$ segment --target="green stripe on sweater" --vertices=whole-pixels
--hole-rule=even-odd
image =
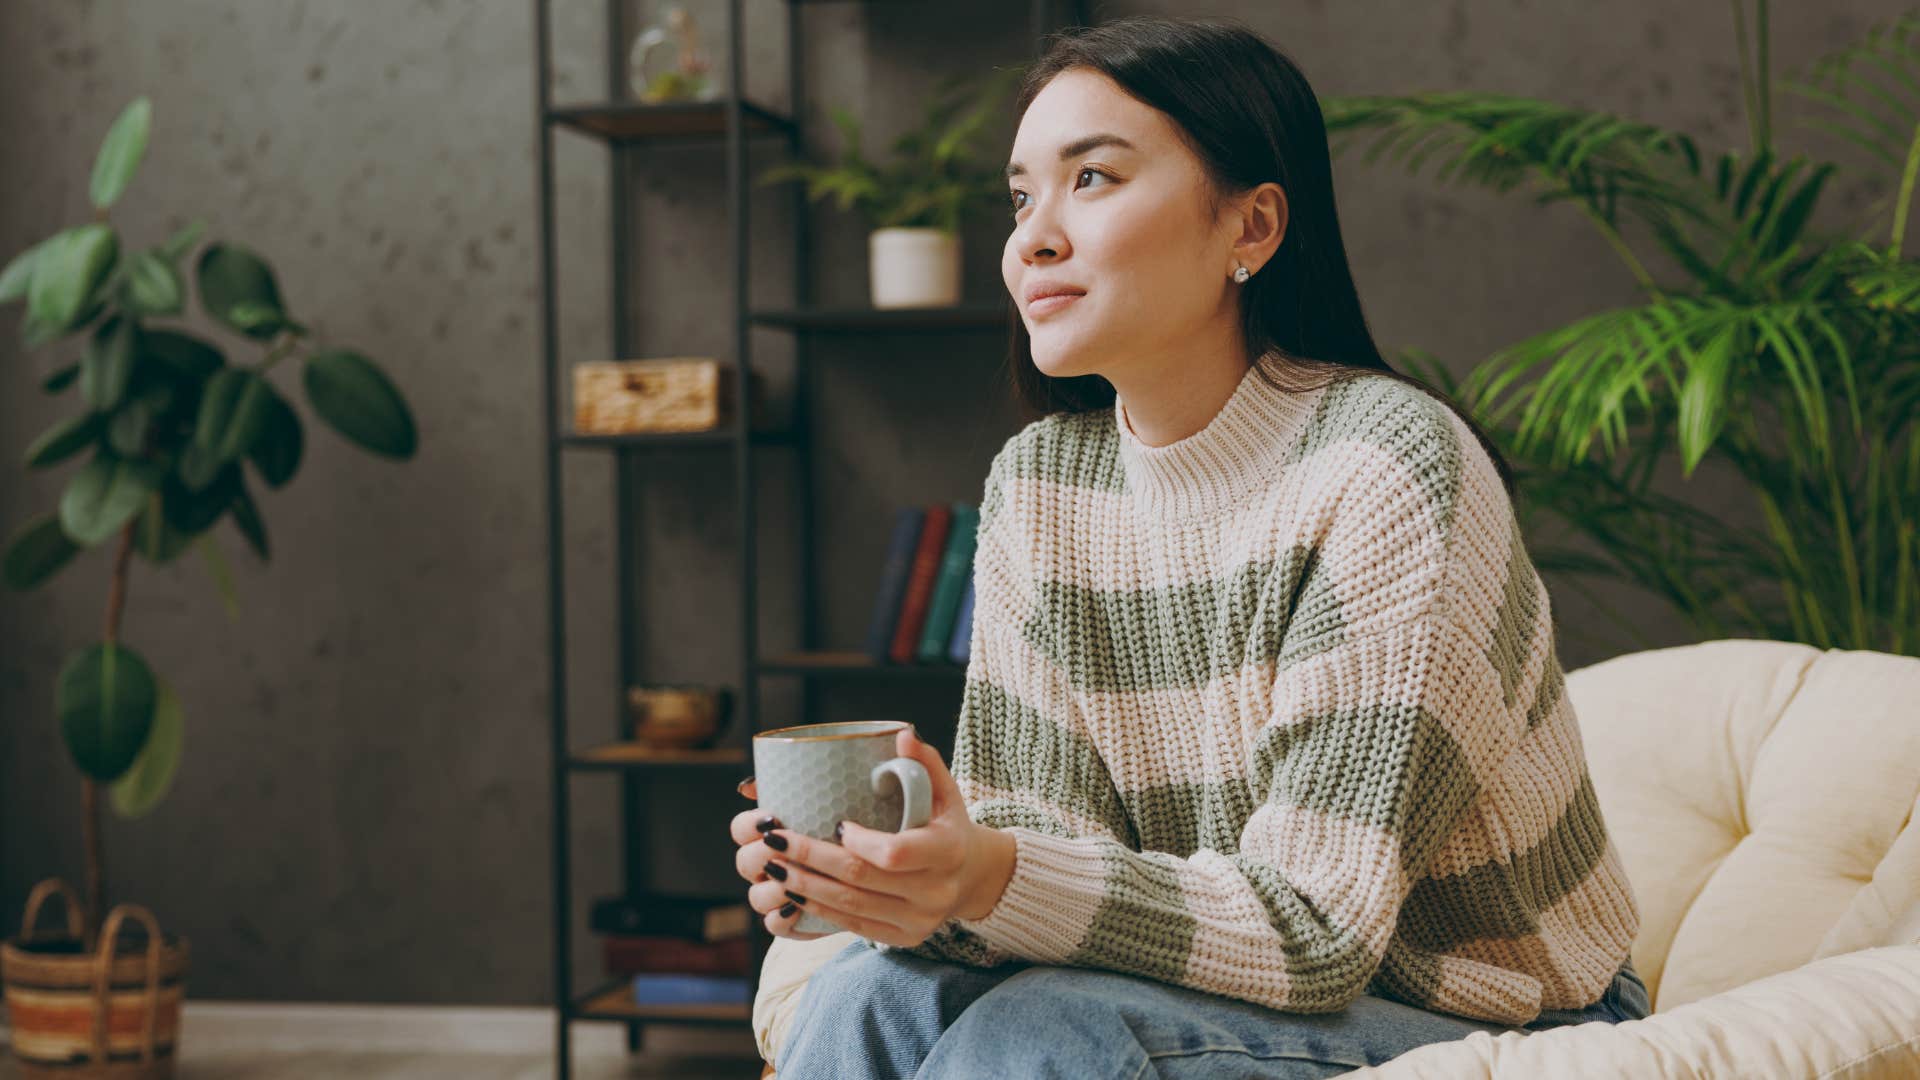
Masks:
[[[1526,724],[1529,731],[1547,718],[1559,704],[1565,688],[1564,671],[1559,663],[1550,663],[1526,718]]]
[[[1363,441],[1381,447],[1400,459],[1424,487],[1443,535],[1450,527],[1456,506],[1462,468],[1462,450],[1447,407],[1427,393],[1388,377],[1345,379],[1328,388],[1317,403],[1315,413],[1287,465],[1292,467],[1344,442]]]
[[[1371,950],[1354,928],[1330,922],[1325,915],[1299,894],[1278,870],[1265,862],[1237,854],[1230,859],[1247,879],[1276,928],[1291,987],[1288,1000],[1289,1011],[1312,1012],[1333,1010],[1344,1006],[1372,963]]]
[[[1118,458],[1118,431],[1109,410],[1094,410],[1086,413],[1058,413],[1033,422],[1007,443],[1007,477],[1041,479],[1101,492],[1117,493],[1125,490],[1124,470]]]
[[[1537,628],[1540,600],[1518,521],[1512,521],[1509,540],[1509,557],[1505,565],[1506,581],[1487,654],[1490,661],[1500,676],[1506,705],[1511,707],[1515,701],[1517,683],[1523,677]]]
[[[1067,964],[1129,971],[1166,981],[1175,981],[1185,971],[1196,926],[1194,918],[1186,912],[1183,894],[1174,868],[1146,860],[1118,858],[1115,851],[1106,860],[1104,895],[1083,941]]]
[[[1408,902],[1412,910],[1447,912],[1446,922],[1420,925],[1414,920],[1403,921],[1402,932],[1413,946],[1427,951],[1444,952],[1471,941],[1492,938],[1517,938],[1541,931],[1533,912],[1545,910],[1581,886],[1604,856],[1606,837],[1590,775],[1583,769],[1579,787],[1555,824],[1540,842],[1507,862],[1498,861],[1477,866],[1462,874],[1418,881]]]
[[[1240,835],[1255,806],[1245,777],[1235,776],[1215,783],[1195,782],[1163,784],[1120,795],[1137,826],[1140,848],[1186,857],[1203,848],[1230,855],[1240,848]]]
[[[1410,876],[1419,872],[1448,837],[1428,822],[1452,822],[1479,793],[1469,759],[1443,725],[1423,708],[1401,704],[1381,704],[1317,716],[1264,731],[1256,747],[1250,771],[1256,779],[1272,776],[1272,788],[1264,793],[1264,802],[1292,806],[1393,832],[1400,840],[1402,871]],[[1355,762],[1371,762],[1374,768],[1404,769],[1397,784],[1386,785]]]
[[[1295,546],[1279,559],[1245,563],[1223,579],[1195,581],[1172,587],[1131,590],[1097,590],[1055,581],[1040,581],[1034,608],[1023,623],[1022,634],[1035,650],[1055,663],[1075,689],[1098,692],[1195,689],[1251,666],[1271,663],[1282,654],[1282,641],[1297,600],[1314,604],[1313,627],[1323,632],[1338,625],[1337,602],[1319,583],[1296,598],[1308,560],[1308,549]],[[1331,646],[1324,637],[1307,640],[1314,651]],[[1307,655],[1304,645],[1291,658]]]
[[[1389,944],[1381,964],[1368,986],[1368,992],[1425,1008],[1434,1000],[1442,980],[1438,958],[1412,949],[1397,935]]]
[[[1006,690],[989,681],[969,679],[963,694],[961,724],[978,725],[994,734],[991,738],[959,742],[952,765],[954,774],[968,776],[980,783],[1006,790],[1023,790],[1054,806],[1071,806],[1085,816],[1106,825],[1116,836],[1131,837],[1132,831],[1105,764],[1095,747]]]

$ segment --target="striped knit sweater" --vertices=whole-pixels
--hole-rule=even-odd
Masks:
[[[984,967],[1014,959],[1116,970],[1295,1012],[1337,1011],[1364,991],[1441,1012],[1520,1026],[1547,1008],[1581,1008],[1601,998],[1638,932],[1638,907],[1597,805],[1555,647],[1549,605],[1492,460],[1447,406],[1409,385],[1374,374],[1306,393],[1277,392],[1251,370],[1203,430],[1161,448],[1137,440],[1124,407],[1041,418],[1013,437],[993,459],[980,507],[970,659],[952,767],[972,819],[1016,837],[1016,867],[996,907],[982,920],[951,919],[910,953]]]

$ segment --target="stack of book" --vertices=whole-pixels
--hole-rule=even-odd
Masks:
[[[871,615],[864,652],[877,663],[904,664],[947,661],[963,664],[968,661],[973,605],[973,560],[979,517],[978,507],[964,501],[900,507],[897,512]]]
[[[753,912],[743,900],[646,895],[612,896],[594,901],[589,925],[602,936],[603,959],[607,975],[630,978],[636,1005],[713,1004],[750,1004],[748,927]]]

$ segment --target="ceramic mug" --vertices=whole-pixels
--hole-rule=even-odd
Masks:
[[[779,820],[781,828],[832,843],[835,829],[843,819],[881,831],[895,832],[927,824],[931,813],[931,780],[924,766],[916,760],[895,755],[896,734],[911,725],[893,720],[800,725],[758,733],[753,736],[753,768],[759,808]],[[803,909],[794,926],[803,933],[836,933],[844,928]]]

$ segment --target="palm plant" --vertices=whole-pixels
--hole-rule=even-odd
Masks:
[[[1541,204],[1566,201],[1589,220],[1624,263],[1643,293],[1634,305],[1599,313],[1502,348],[1458,382],[1428,353],[1409,349],[1406,361],[1472,412],[1511,458],[1525,497],[1517,503],[1530,536],[1544,513],[1598,550],[1542,546],[1535,562],[1582,592],[1644,647],[1648,638],[1592,592],[1582,578],[1621,579],[1662,596],[1704,637],[1744,636],[1901,653],[1920,651],[1920,423],[1920,267],[1901,253],[1920,155],[1920,18],[1904,16],[1780,84],[1815,107],[1810,123],[1862,148],[1890,191],[1842,233],[1826,234],[1812,224],[1820,196],[1839,165],[1774,148],[1766,0],[1731,1],[1750,138],[1748,150],[1708,154],[1688,135],[1615,115],[1518,97],[1461,93],[1330,99],[1325,111],[1336,154],[1349,149],[1361,132],[1376,132],[1364,160],[1387,154],[1414,173],[1435,154],[1445,160],[1439,171],[1504,192],[1525,187]],[[1687,482],[1708,459],[1730,467],[1754,500],[1759,526],[1745,526],[1652,487],[1654,466],[1675,449]],[[1641,255],[1649,243],[1674,270],[1658,274]]]

